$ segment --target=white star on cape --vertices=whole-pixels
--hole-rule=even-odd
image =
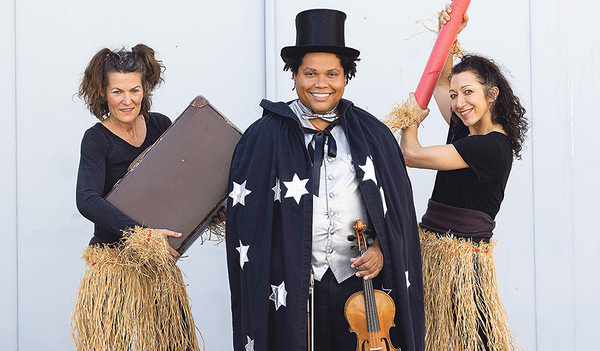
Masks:
[[[279,286],[273,285],[271,285],[272,291],[273,291],[269,298],[270,300],[274,301],[275,306],[276,310],[277,311],[280,306],[286,306],[286,302],[287,292],[285,288],[285,282],[283,281]]]
[[[382,200],[383,212],[384,218],[387,213],[388,210],[386,201],[384,191],[384,190],[381,186],[380,190],[381,200]]]
[[[247,337],[247,344],[245,346],[245,351],[254,351],[254,340],[252,340],[248,335]]]
[[[407,286],[407,290],[409,288],[411,284],[410,285],[409,277],[409,273],[407,270],[405,273]]]
[[[251,245],[246,245],[246,246],[242,244],[241,240],[239,240],[240,246],[239,245],[236,249],[239,251],[240,257],[240,265],[242,270],[243,270],[245,262],[247,262],[249,261],[248,257],[248,253],[249,247]]]
[[[391,295],[392,289],[390,288],[385,288],[382,284],[382,290],[389,295]]]
[[[251,193],[251,191],[247,189],[246,188],[246,182],[248,181],[244,181],[241,185],[235,182],[233,182],[233,188],[232,192],[228,195],[233,199],[233,202],[232,207],[239,203],[244,206],[245,204],[245,197]]]
[[[374,166],[372,160],[370,156],[369,155],[366,159],[365,165],[360,166],[364,173],[362,180],[364,181],[371,180],[377,185],[377,181],[376,179]]]
[[[271,189],[274,191],[274,201],[280,201],[281,203],[281,187],[279,178],[276,178],[275,182],[275,186]]]
[[[286,194],[283,198],[293,197],[299,205],[301,198],[304,194],[308,194],[308,190],[306,189],[306,185],[309,179],[299,179],[298,175],[294,174],[292,181],[288,182],[283,182],[287,189]]]

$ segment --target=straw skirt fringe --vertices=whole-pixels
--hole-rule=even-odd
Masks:
[[[180,270],[169,256],[164,246],[165,240],[148,229],[137,228],[130,232],[131,243],[124,242],[117,248],[98,246],[88,247],[82,256],[88,266],[80,284],[76,304],[72,316],[72,333],[78,351],[126,351],[157,350],[162,351],[199,350],[189,301]]]
[[[458,351],[469,350],[522,350],[515,340],[510,330],[506,313],[499,295],[493,255],[495,241],[477,243],[447,235],[441,236],[420,228],[424,287],[426,332],[425,339],[426,351],[454,350]]]

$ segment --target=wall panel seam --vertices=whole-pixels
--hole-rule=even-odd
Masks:
[[[267,97],[267,82],[268,78],[267,69],[267,26],[268,28],[267,21],[267,8],[269,0],[264,0],[263,3],[263,71],[263,80],[264,78],[263,87],[263,96]]]
[[[264,75],[265,83],[264,98],[277,101],[278,93],[277,64],[278,56],[273,54],[277,51],[277,0],[264,0]]]
[[[14,133],[15,147],[14,155],[15,169],[15,190],[14,194],[15,202],[15,254],[16,259],[15,268],[15,284],[16,314],[15,327],[16,333],[15,338],[17,350],[19,349],[19,300],[19,241],[19,215],[18,198],[19,194],[18,187],[18,138],[18,123],[17,112],[18,108],[17,104],[18,100],[17,83],[17,66],[18,62],[17,57],[17,0],[13,0],[13,39],[14,71],[14,84],[13,88],[14,98]]]
[[[536,251],[537,247],[536,242],[536,213],[535,209],[536,205],[535,188],[535,162],[534,145],[533,141],[534,137],[533,114],[534,99],[533,82],[533,44],[532,15],[532,0],[528,0],[529,38],[529,78],[530,100],[529,123],[529,133],[531,152],[531,181],[532,217],[532,231],[533,235],[532,240],[533,278],[534,302],[534,336],[535,348],[538,349],[538,312],[537,299],[538,295],[537,276],[537,264]]]

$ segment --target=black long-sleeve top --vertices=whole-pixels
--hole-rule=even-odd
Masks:
[[[100,123],[95,124],[85,132],[81,145],[81,151],[76,190],[76,199],[77,207],[81,214],[94,223],[94,234],[89,245],[102,243],[113,244],[119,241],[122,236],[122,230],[140,224],[122,213],[104,199],[116,182],[126,174],[128,166],[134,161],[136,157],[155,142],[171,124],[170,119],[162,114],[151,112],[146,120],[147,133],[143,144],[139,147],[133,146],[113,133]]]

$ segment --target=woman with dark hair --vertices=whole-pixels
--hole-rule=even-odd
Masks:
[[[452,68],[454,55],[450,54],[434,92],[434,97],[443,116],[449,124],[447,145],[421,147],[417,134],[418,124],[413,124],[402,131],[401,146],[408,167],[438,170],[433,192],[420,226],[426,319],[426,350],[512,350],[520,348],[513,338],[498,291],[493,256],[495,241],[491,239],[495,223],[494,219],[500,208],[513,160],[520,157],[525,134],[528,128],[524,109],[501,70],[493,61],[478,55],[466,55]],[[416,113],[416,121],[423,120],[429,111],[420,109],[412,93],[409,104]],[[448,4],[440,19],[444,25],[448,20],[451,8]],[[461,30],[467,25],[468,18],[465,14]]]
[[[232,307],[234,350],[308,350],[308,328],[314,338],[314,350],[357,350],[357,336],[349,331],[349,325],[344,316],[345,303],[351,295],[362,290],[365,281],[389,293],[396,305],[392,318],[396,327],[382,331],[382,336],[389,332],[391,341],[377,338],[359,344],[361,348],[378,349],[375,344],[399,345],[403,351],[423,350],[423,316],[420,253],[411,188],[400,149],[391,132],[375,117],[343,98],[345,86],[355,74],[359,51],[345,45],[343,26],[347,15],[337,10],[315,9],[301,12],[296,17],[296,45],[284,47],[281,51],[285,71],[291,70],[297,97],[288,102],[261,101],[263,116],[245,131],[235,150],[231,164],[226,241]],[[353,226],[358,219],[367,224],[373,235],[373,243],[360,258],[347,236],[354,234]],[[307,315],[311,277],[315,279],[313,288],[314,308],[310,309],[315,324],[309,329]],[[359,319],[364,323],[367,318],[364,314]]]
[[[180,272],[173,260],[180,255],[168,244],[167,237],[177,237],[182,234],[165,229],[149,229],[120,212],[104,199],[115,183],[127,173],[128,167],[143,151],[154,143],[170,125],[171,121],[164,115],[150,111],[152,92],[163,80],[164,65],[156,59],[154,49],[139,43],[129,51],[123,49],[115,51],[105,48],[96,53],[86,69],[78,92],[92,114],[100,121],[86,131],[82,140],[76,194],[77,206],[82,215],[94,223],[94,234],[83,256],[88,266],[80,286],[73,316],[73,334],[78,350],[198,350],[194,324],[188,299]]]

